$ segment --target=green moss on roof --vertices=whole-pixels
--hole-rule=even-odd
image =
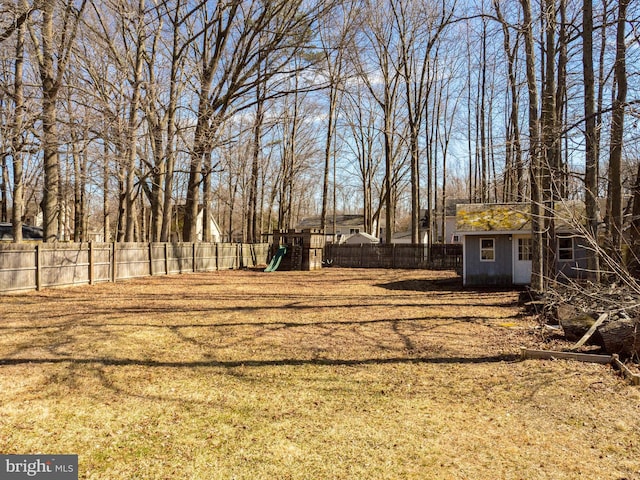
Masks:
[[[465,204],[457,206],[456,223],[457,231],[464,232],[515,231],[530,229],[530,206],[526,204]]]

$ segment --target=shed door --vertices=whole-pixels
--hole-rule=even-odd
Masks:
[[[530,284],[531,280],[532,264],[532,239],[530,235],[513,235],[513,239],[512,243],[513,247],[513,284]]]

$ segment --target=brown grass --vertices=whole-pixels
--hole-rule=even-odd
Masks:
[[[540,346],[534,323],[516,304],[517,292],[462,291],[450,272],[326,269],[319,272],[264,272],[234,271],[164,277],[0,297],[0,453],[78,453],[81,479],[112,479],[640,479],[640,390],[625,383],[607,366],[559,361],[518,361],[519,346]]]

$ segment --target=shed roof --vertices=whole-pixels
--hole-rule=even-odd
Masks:
[[[345,243],[350,244],[366,244],[370,243],[374,244],[379,243],[379,239],[374,236],[369,234],[365,232],[360,232],[350,236],[346,238]]]
[[[531,231],[531,203],[493,203],[491,204],[458,204],[456,210],[456,230],[461,233],[504,232],[524,232]],[[575,231],[579,225],[584,223],[585,215],[585,207],[583,202],[578,200],[561,200],[554,205],[556,229],[567,231]]]
[[[489,232],[526,231],[531,229],[531,215],[530,204],[518,203],[510,204],[463,204],[457,205],[456,212],[456,230],[459,232]]]

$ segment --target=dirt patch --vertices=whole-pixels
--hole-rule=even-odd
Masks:
[[[7,453],[79,453],[81,478],[194,478],[268,478],[565,479],[640,479],[640,391],[621,380],[608,366],[559,361],[519,361],[519,347],[542,348],[551,341],[557,347],[561,340],[541,334],[538,323],[517,305],[518,291],[462,290],[458,277],[449,272],[337,269],[331,268],[316,272],[282,272],[232,271],[153,278],[0,297],[0,451]]]

